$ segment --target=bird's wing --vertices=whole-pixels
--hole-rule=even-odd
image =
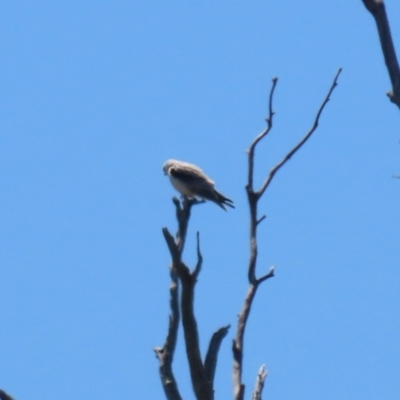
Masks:
[[[214,183],[211,179],[206,176],[202,170],[195,166],[188,163],[178,163],[169,168],[169,174],[174,178],[179,180],[195,193],[202,189],[206,189],[210,190],[214,187]]]

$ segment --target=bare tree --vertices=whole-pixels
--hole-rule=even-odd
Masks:
[[[396,53],[393,42],[389,22],[386,11],[386,8],[383,0],[362,0],[367,10],[371,13],[375,20],[384,58],[391,82],[392,86],[392,90],[387,93],[390,100],[400,108],[400,71]]]
[[[171,282],[170,287],[170,311],[168,331],[164,346],[154,349],[159,362],[159,373],[167,400],[182,400],[173,370],[173,360],[177,339],[177,333],[181,316],[185,344],[192,385],[197,400],[214,400],[214,379],[220,345],[228,332],[230,326],[225,326],[216,331],[211,338],[204,360],[201,355],[197,322],[194,312],[194,303],[195,285],[201,270],[203,259],[200,249],[200,236],[197,231],[197,262],[192,271],[182,260],[182,256],[192,208],[203,201],[183,197],[181,201],[173,197],[173,202],[175,206],[178,228],[175,238],[166,227],[162,231],[170,253],[172,261],[170,267]],[[249,286],[239,318],[232,348],[233,354],[233,378],[234,400],[244,400],[245,386],[242,380],[243,362],[243,345],[246,326],[257,290],[261,283],[274,276],[274,267],[260,277],[256,277],[257,254],[258,250],[257,237],[257,227],[264,220],[265,216],[258,217],[258,202],[266,191],[275,175],[304,144],[318,127],[320,117],[336,85],[341,69],[339,69],[328,92],[317,113],[313,125],[307,133],[270,172],[259,189],[255,191],[253,182],[255,155],[257,144],[268,135],[272,128],[274,112],[273,107],[273,98],[278,79],[273,78],[269,99],[269,111],[266,120],[267,126],[265,130],[255,138],[248,151],[248,179],[246,188],[250,212],[250,257],[248,267],[248,276]],[[261,400],[262,392],[267,374],[265,367],[261,366],[258,373],[254,390],[252,396],[252,400]],[[179,300],[179,287],[181,291]]]

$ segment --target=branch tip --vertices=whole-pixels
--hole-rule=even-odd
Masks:
[[[259,225],[265,218],[266,220],[266,215],[263,215],[262,217],[257,220],[256,224]]]
[[[195,268],[193,272],[193,276],[196,278],[199,275],[201,268],[203,260],[203,259],[200,248],[200,233],[201,232],[197,231],[196,236],[197,244],[196,248],[197,252],[197,263]]]
[[[326,105],[327,104],[334,89],[337,85],[337,81],[340,74],[343,68],[339,68],[330,87],[326,96],[317,112],[314,122],[311,128],[305,136],[301,139],[299,143],[292,148],[286,155],[276,166],[272,168],[268,176],[261,187],[256,193],[261,197],[271,182],[275,175],[286,163],[304,144],[310,137],[317,128],[319,123],[319,119]]]
[[[213,385],[218,356],[219,349],[221,344],[223,340],[226,336],[229,330],[230,326],[231,325],[227,325],[217,330],[213,335],[210,341],[208,350],[206,354],[204,365],[206,375],[208,379],[211,383]]]
[[[275,276],[275,265],[273,265],[270,269],[268,273],[258,279],[257,280],[257,285],[258,285],[264,281]]]
[[[268,373],[269,372],[265,369],[265,365],[262,365],[259,370],[257,375],[256,382],[252,397],[252,400],[261,400],[262,398],[262,393],[266,377],[267,377]]]

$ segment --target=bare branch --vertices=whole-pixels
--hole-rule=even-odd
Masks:
[[[259,370],[257,376],[256,382],[252,397],[252,400],[262,400],[262,392],[267,374],[268,374],[266,370],[264,365],[262,365]]]
[[[161,348],[155,348],[154,350],[159,361],[159,371],[164,391],[167,399],[170,400],[182,400],[172,368],[173,358],[176,345],[180,317],[178,300],[179,290],[177,277],[175,269],[171,267],[170,270],[171,281],[170,290],[170,310],[168,334],[163,347]]]
[[[272,86],[270,92],[269,99],[269,103],[268,110],[269,108],[268,116],[266,119],[267,125],[266,129],[257,136],[251,145],[248,151],[247,150],[248,156],[248,182],[247,186],[248,190],[254,191],[253,190],[254,163],[254,157],[256,145],[268,134],[272,127],[273,118],[274,114],[272,103],[274,92],[277,84],[278,78],[272,78]]]
[[[258,143],[268,134],[272,127],[272,119],[274,114],[272,104],[273,96],[277,81],[277,77],[273,81],[269,98],[269,115],[266,120],[267,124],[267,128],[253,141],[248,152],[248,180],[246,188],[250,211],[250,256],[248,268],[248,278],[250,285],[244,303],[243,307],[239,315],[236,336],[234,340],[232,349],[234,361],[233,366],[233,374],[234,400],[243,400],[244,396],[245,386],[242,381],[243,359],[243,347],[245,330],[248,318],[250,314],[252,304],[258,287],[261,283],[274,276],[274,267],[272,267],[268,273],[257,279],[256,274],[256,266],[258,253],[257,234],[257,228],[261,221],[265,220],[265,216],[258,219],[257,214],[258,202],[266,190],[276,173],[303,145],[309,138],[318,126],[319,119],[334,89],[337,85],[337,80],[342,70],[339,69],[329,90],[327,95],[319,109],[312,127],[302,140],[289,152],[279,164],[272,169],[264,183],[258,191],[254,191],[253,184],[255,149]]]
[[[273,277],[275,272],[275,266],[273,266],[271,267],[269,272],[263,276],[257,279],[258,283],[259,284],[268,279]]]
[[[204,364],[205,370],[206,375],[212,386],[214,381],[215,373],[220,346],[223,340],[229,331],[230,325],[223,327],[216,331],[213,335],[210,341]]]
[[[250,210],[250,261],[248,271],[248,279],[251,284],[256,284],[255,269],[258,251],[257,250],[256,233],[257,225],[265,218],[261,217],[258,221],[257,214],[257,205],[259,196],[254,191],[253,185],[254,171],[254,166],[255,150],[258,143],[268,134],[272,127],[274,113],[273,108],[273,97],[277,83],[278,78],[273,78],[269,96],[268,115],[266,119],[267,125],[266,129],[259,135],[255,139],[251,144],[248,152],[248,180],[246,188]]]
[[[233,364],[233,373],[234,395],[234,400],[243,400],[244,396],[244,390],[245,388],[242,382],[243,356],[243,348],[244,336],[247,320],[250,313],[252,303],[256,293],[258,286],[257,282],[256,284],[250,284],[244,303],[242,310],[239,315],[236,336],[233,342],[232,348],[234,361]]]
[[[334,89],[337,85],[337,80],[342,70],[340,67],[328,92],[328,93],[320,107],[318,111],[312,127],[309,131],[297,145],[290,151],[287,154],[270,172],[267,178],[261,188],[257,193],[257,197],[261,197],[271,182],[273,178],[280,168],[282,168],[285,164],[305,143],[311,136],[318,126],[320,117],[326,105],[330,99],[330,97]]]
[[[197,240],[197,258],[198,260],[195,268],[192,274],[194,277],[196,279],[200,272],[202,264],[203,258],[200,249],[200,235],[198,231],[196,236]]]
[[[170,288],[170,310],[168,334],[163,347],[154,349],[159,362],[159,371],[164,391],[168,400],[181,400],[182,398],[179,392],[178,386],[173,372],[172,365],[174,353],[176,345],[180,316],[179,311],[179,301],[178,303],[179,290],[177,276],[177,272],[181,271],[189,273],[189,269],[181,262],[181,253],[183,250],[184,239],[186,235],[187,225],[183,219],[183,214],[190,215],[190,209],[185,211],[181,208],[179,200],[174,197],[173,201],[177,209],[177,213],[182,219],[180,223],[183,229],[180,233],[181,241],[177,238],[176,242],[166,227],[162,231],[170,252],[172,260],[172,264],[170,268],[171,283]],[[182,247],[178,248],[180,242]]]
[[[258,252],[257,247],[256,233],[258,224],[266,217],[257,218],[257,206],[259,198],[255,192],[253,187],[254,165],[255,149],[258,143],[268,134],[272,127],[274,113],[272,104],[274,92],[277,84],[277,78],[273,78],[269,96],[268,117],[266,118],[267,126],[265,130],[259,135],[255,139],[251,144],[247,152],[248,156],[248,180],[246,188],[250,210],[250,259],[248,269],[248,278],[250,285],[244,303],[243,307],[239,315],[236,335],[232,345],[233,356],[234,360],[233,365],[233,374],[234,400],[243,400],[244,396],[245,386],[242,382],[243,356],[243,348],[244,336],[247,320],[250,314],[251,306],[259,284],[256,277],[255,270]]]
[[[192,206],[204,203],[204,200],[190,199],[183,196],[182,203],[174,196],[173,201],[176,208],[176,215],[178,223],[178,230],[176,236],[176,243],[178,247],[180,254],[182,254],[184,247],[191,211]]]
[[[179,264],[180,262],[180,252],[176,243],[173,237],[169,231],[165,226],[162,230],[165,239],[171,255],[174,264]]]
[[[184,285],[182,292],[182,300],[181,304],[182,312],[182,320],[184,331],[186,350],[189,364],[192,383],[196,396],[198,400],[208,400],[213,399],[213,390],[207,377],[205,371],[202,361],[199,348],[199,341],[197,325],[193,312],[193,304],[189,302],[194,300],[192,299],[193,291],[190,285]]]
[[[15,400],[12,397],[2,390],[0,388],[0,400]]]
[[[257,226],[258,225],[265,219],[266,219],[266,215],[264,215],[256,221]]]
[[[182,317],[182,323],[184,332],[186,351],[188,359],[192,383],[196,396],[198,400],[209,400],[213,399],[213,389],[206,375],[200,352],[199,338],[198,333],[197,322],[194,313],[194,290],[196,282],[196,278],[191,274],[182,269],[178,273],[182,287],[181,307]]]
[[[392,91],[388,92],[387,94],[391,101],[400,108],[400,70],[393,42],[389,23],[384,2],[381,0],[363,0],[364,5],[374,18],[376,23],[382,51],[392,86]]]
[[[176,209],[176,214],[179,227],[175,240],[166,227],[162,231],[172,258],[172,269],[177,275],[182,286],[182,292],[180,305],[186,350],[189,366],[193,389],[198,400],[213,400],[214,395],[212,385],[207,376],[205,370],[202,360],[200,351],[199,338],[196,319],[194,313],[194,290],[197,278],[201,268],[202,260],[199,241],[199,234],[197,234],[197,248],[198,262],[192,274],[189,269],[182,260],[182,255],[192,206],[201,202],[184,197],[182,203],[176,198],[173,199]]]

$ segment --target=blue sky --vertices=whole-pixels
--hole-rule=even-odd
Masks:
[[[245,344],[245,380],[248,398],[259,366],[264,363],[269,371],[264,397],[274,399],[397,399],[400,395],[399,367],[400,353],[400,181],[391,178],[400,172],[400,112],[384,95],[390,88],[373,20],[360,1],[262,1],[242,2],[84,1],[3,2],[0,6],[1,63],[0,86],[0,268],[0,386],[19,400],[77,399],[163,399],[153,347],[162,345],[167,329],[169,255],[160,231],[164,225],[174,231],[173,189],[160,168],[168,157],[196,163],[217,182],[218,189],[234,200],[237,208],[226,213],[211,203],[197,207],[193,213],[184,260],[195,265],[195,231],[200,230],[204,264],[195,299],[203,351],[213,331],[229,323],[234,326],[222,346],[216,378],[216,399],[231,397],[231,345],[236,319],[247,289],[246,268],[248,257],[248,210],[244,188],[246,177],[246,148],[263,128],[272,77],[279,76],[274,105],[276,113],[273,132],[256,150],[256,179],[260,184],[270,169],[307,132],[339,66],[344,70],[314,136],[276,177],[260,204],[260,213],[268,216],[259,230],[259,275],[276,265],[276,277],[260,287],[249,321]],[[180,334],[174,367],[184,399],[193,398]],[[394,39],[400,47],[400,3],[387,1]]]

